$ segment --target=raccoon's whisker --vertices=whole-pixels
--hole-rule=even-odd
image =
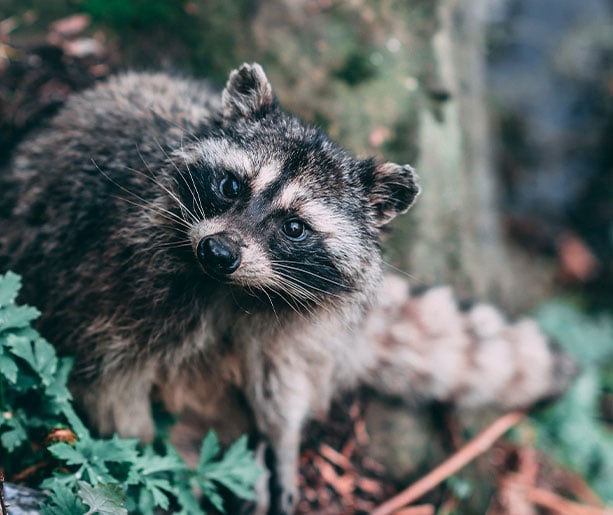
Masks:
[[[382,264],[403,275],[417,282],[421,285],[425,285],[426,283],[425,281],[421,279],[416,276],[409,273],[395,266],[390,263],[383,260],[382,259]]]
[[[148,175],[142,171],[135,168],[125,167],[132,172],[141,176],[147,179],[170,195],[170,197],[180,206],[182,214],[185,210],[196,222],[198,220],[182,201],[176,195],[176,194],[159,181],[155,179],[155,175],[149,164],[142,154],[137,144],[136,146],[136,150],[140,159],[149,173]]]
[[[185,174],[178,172],[177,174],[181,179],[189,191],[196,214],[200,216],[203,221],[206,217],[204,215],[204,211],[196,183],[194,180],[194,176],[189,168],[189,164],[184,153],[183,156],[183,161],[185,164],[185,168],[190,179],[194,189],[190,186],[185,177]],[[179,182],[176,177],[173,177],[174,183],[179,187]],[[180,148],[183,149],[183,134],[181,134],[181,139]]]
[[[315,266],[308,263],[302,263],[290,261],[274,260],[273,259],[272,263],[284,268],[302,272],[310,275],[316,278],[327,282],[333,285],[338,286],[344,289],[356,291],[357,289],[353,287],[344,284],[325,277],[321,275],[311,271],[302,268],[298,268],[289,266],[290,265],[298,264],[304,266],[304,265],[311,266]]]
[[[285,290],[289,293],[293,293],[308,300],[310,300],[316,303],[320,300],[314,293],[308,290],[299,284],[297,284],[294,278],[281,272],[277,272],[276,276],[282,280],[281,282],[289,289]]]
[[[317,316],[311,306],[305,303],[305,301],[311,301],[316,306],[330,313],[331,309],[327,306],[321,303],[321,299],[305,288],[295,283],[293,278],[284,275],[277,272],[276,274],[276,278],[280,286],[284,286],[284,292],[291,296],[292,299],[311,315]],[[276,288],[277,293],[281,293]]]
[[[192,246],[190,241],[186,242],[168,242],[155,245],[155,248],[166,249],[190,248]]]
[[[202,204],[200,200],[199,194],[194,180],[186,158],[183,156],[185,162],[187,173],[190,177],[194,190],[185,178],[184,174],[178,171],[177,175],[182,179],[182,181],[188,189],[192,199],[193,205],[197,215],[198,215],[203,219],[205,218]],[[172,177],[173,181],[178,187],[180,186],[179,182],[176,177]],[[181,149],[183,144],[182,139],[181,140]]]
[[[120,189],[144,203],[143,205],[133,202],[132,202],[125,198],[117,195],[110,195],[114,197],[130,203],[138,207],[144,207],[160,214],[164,213],[170,216],[190,230],[191,226],[182,218],[176,214],[149,201],[148,201],[137,194],[131,191],[116,181],[102,170],[92,158],[92,162],[98,171],[102,175],[113,184]]]
[[[206,218],[202,201],[199,191],[195,183],[194,177],[189,164],[186,157],[185,153],[183,153],[183,158],[186,169],[192,183],[194,190],[192,191],[182,174],[179,174],[183,179],[188,188],[189,189],[197,209],[203,220]],[[183,135],[181,138],[181,144],[180,148],[183,149]]]
[[[186,229],[180,229],[186,233],[192,227],[182,218],[176,214],[161,207],[151,203],[148,205],[146,200],[133,193],[133,195],[137,198],[146,203],[144,204],[140,204],[119,195],[111,195],[112,198],[116,198],[122,201],[143,209],[156,213],[170,222],[179,224]],[[176,225],[174,229],[179,229]],[[126,192],[131,193],[127,189]]]
[[[180,174],[181,177],[190,191],[194,200],[194,203],[202,219],[206,218],[205,214],[204,209],[200,195],[196,186],[192,171],[190,170],[189,165],[186,158],[184,157],[185,164],[187,172],[189,176],[194,189],[193,191],[182,174]]]
[[[127,167],[126,168],[134,173],[138,174],[147,179],[165,191],[170,197],[176,201],[180,208],[190,215],[194,222],[198,222],[198,219],[176,195],[174,192],[173,192],[163,184],[155,179],[154,173],[151,169],[148,162],[145,160],[137,144],[136,148],[138,155],[150,174],[147,174],[139,170],[133,168]],[[165,154],[168,160],[168,156],[169,155]],[[176,165],[172,164],[176,167]]]
[[[137,144],[136,148],[141,160],[149,172],[149,175],[139,170],[127,167],[131,171],[140,175],[146,178],[162,189],[171,196],[172,199],[176,201],[180,208],[183,215],[188,214],[192,221],[197,223],[199,220],[185,204],[177,197],[175,193],[154,178],[155,175],[148,163],[145,159]],[[156,141],[163,153],[164,151],[160,144]],[[165,156],[169,162],[170,161],[166,152]]]
[[[292,301],[298,302],[296,298],[290,293],[285,290],[281,290],[277,287],[274,287],[273,290],[296,314],[302,318],[304,318],[304,314],[296,308]],[[284,296],[283,293],[287,293],[291,296],[289,299]]]
[[[194,203],[194,209],[196,210],[196,214],[199,215],[198,211],[199,207],[196,203],[194,193],[191,188],[190,186],[182,175],[181,174],[181,178],[187,187]],[[180,182],[175,179],[173,179],[174,182],[178,187]],[[194,217],[193,213],[191,216]],[[190,213],[191,215],[191,211],[189,211]],[[203,216],[201,219],[204,218]]]
[[[167,151],[166,151],[158,140],[155,140],[159,148],[166,158],[167,162],[169,162],[175,169],[177,173],[177,174],[181,175],[181,171],[174,161],[172,160]],[[183,204],[182,204],[188,212],[193,217],[195,222],[199,222],[198,218]],[[178,199],[176,201],[180,202]]]
[[[278,286],[283,288],[283,292],[288,294],[293,299],[306,309],[308,308],[304,303],[304,299],[309,300],[317,304],[319,299],[311,293],[293,282],[292,278],[281,273],[278,272],[274,274]],[[279,288],[275,288],[275,291],[280,294]]]
[[[291,276],[286,276],[304,287],[309,288],[318,292],[341,299],[343,298],[340,295],[330,292],[309,284]],[[292,267],[286,265],[280,265],[279,263],[279,267],[283,268],[288,271],[307,272],[300,268]],[[310,274],[321,279],[326,279],[317,274],[313,273]]]
[[[171,222],[179,224],[187,230],[191,229],[191,225],[178,215],[178,214],[157,205],[152,202],[148,202],[144,199],[138,196],[135,197],[147,203],[146,204],[142,204],[118,195],[114,195],[112,196],[134,206],[143,208],[144,209],[159,214],[163,218]]]
[[[274,315],[277,320],[277,322],[281,322],[278,315],[271,297],[265,289],[262,289],[258,291],[261,291],[266,297],[270,305]],[[253,293],[252,287],[248,287],[249,291]]]
[[[249,315],[252,313],[242,305],[236,297],[234,293],[234,291],[230,290],[230,296],[231,296],[233,300],[235,305],[239,307],[245,314]]]

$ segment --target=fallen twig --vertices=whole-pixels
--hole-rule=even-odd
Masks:
[[[523,412],[511,412],[500,417],[453,455],[418,481],[384,503],[374,510],[370,515],[388,515],[418,499],[449,477],[465,466],[478,456],[489,449],[500,436],[524,419],[525,415]]]
[[[435,511],[434,505],[426,504],[425,505],[421,505],[409,507],[398,510],[394,512],[394,515],[434,515]]]
[[[4,501],[4,481],[5,479],[3,470],[0,470],[0,506],[1,514],[4,515],[8,515],[8,511]]]
[[[536,488],[531,488],[528,492],[528,498],[534,503],[553,511],[555,514],[564,515],[613,515],[613,510],[580,504],[570,501],[554,493],[547,490]]]
[[[15,475],[11,478],[11,482],[16,483],[21,483],[29,478],[41,469],[49,465],[49,461],[44,461],[32,465],[24,469]]]
[[[574,472],[565,469],[564,475],[561,479],[564,481],[564,485],[573,496],[584,503],[595,507],[604,508],[605,504],[580,475]]]

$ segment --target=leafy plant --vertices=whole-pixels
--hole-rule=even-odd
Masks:
[[[613,371],[613,318],[605,315],[589,316],[568,302],[556,299],[545,304],[535,313],[543,330],[576,358],[583,370],[567,394],[550,408],[534,419],[539,447],[557,460],[577,470],[607,502],[613,502],[613,430],[603,420],[600,408],[601,397],[610,386],[611,375]]]
[[[220,458],[221,448],[216,433],[210,432],[203,442],[199,462],[195,470],[188,468],[175,449],[168,443],[141,445],[138,440],[121,438],[99,439],[93,437],[75,412],[67,382],[72,363],[71,359],[58,357],[53,346],[43,339],[30,323],[40,315],[36,309],[14,303],[22,282],[16,274],[10,272],[0,277],[0,442],[10,458],[2,462],[8,479],[25,470],[42,470],[50,477],[31,475],[33,486],[40,486],[51,494],[40,510],[46,515],[78,515],[86,513],[117,514],[132,512],[151,513],[157,508],[182,513],[203,513],[195,492],[196,488],[220,512],[224,511],[221,487],[244,499],[254,499],[253,486],[260,473],[247,446],[246,437],[239,438]]]
[[[121,30],[129,27],[136,28],[148,28],[156,25],[163,24],[169,27],[179,27],[181,23],[185,21],[186,15],[180,2],[174,2],[170,0],[85,0],[82,6],[85,11],[92,15],[94,19],[106,22],[111,26]]]

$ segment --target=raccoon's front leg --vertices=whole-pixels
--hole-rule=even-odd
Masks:
[[[87,384],[75,384],[73,388],[79,391],[77,398],[81,398],[81,405],[87,416],[90,425],[102,436],[109,436],[116,432],[123,437],[136,437],[148,441],[152,440],[154,432],[153,422],[150,407],[150,395],[153,378],[153,371],[147,367],[127,373],[108,373]]]
[[[276,515],[289,515],[293,513],[297,499],[297,477],[301,431],[305,421],[311,410],[311,400],[313,388],[305,374],[301,374],[300,370],[287,367],[274,369],[271,358],[264,359],[265,366],[252,367],[246,394],[253,410],[258,429],[268,441],[272,456],[271,472],[272,478],[270,508],[260,501],[256,513],[260,515],[269,512]]]

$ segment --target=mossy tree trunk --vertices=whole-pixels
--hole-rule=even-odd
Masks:
[[[533,305],[547,287],[549,276],[542,267],[508,246],[501,227],[498,183],[493,165],[491,128],[488,120],[485,70],[486,0],[461,1],[457,0],[391,0],[338,2],[280,0],[262,3],[251,25],[258,59],[264,61],[283,105],[311,121],[324,125],[333,136],[359,154],[377,154],[388,159],[415,164],[424,191],[412,213],[398,220],[388,245],[389,261],[412,275],[414,284],[453,283],[460,296],[493,301],[512,311],[521,311]]]

